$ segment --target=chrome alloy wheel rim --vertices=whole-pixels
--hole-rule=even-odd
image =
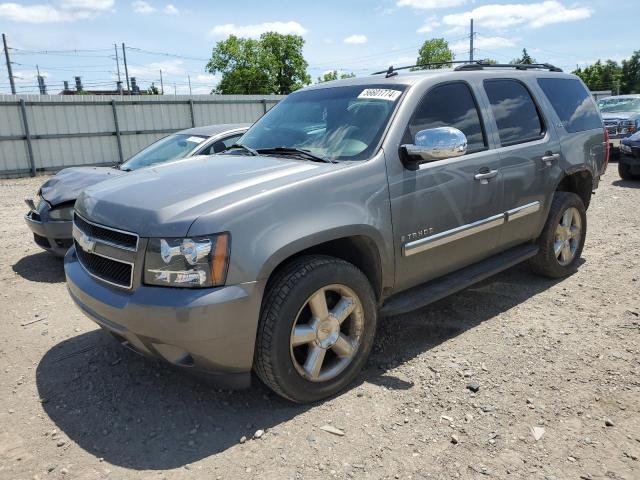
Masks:
[[[321,382],[333,379],[350,365],[359,349],[364,328],[364,311],[360,300],[353,290],[344,285],[332,284],[319,289],[307,299],[298,313],[292,328],[290,340],[290,351],[292,362],[300,375],[309,381]]]
[[[574,207],[570,207],[564,212],[556,229],[554,245],[554,253],[560,265],[565,266],[571,263],[575,257],[578,248],[580,244],[582,233],[582,221],[579,211]]]

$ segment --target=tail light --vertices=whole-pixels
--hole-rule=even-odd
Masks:
[[[609,134],[607,129],[605,127],[604,132],[605,156],[603,168],[601,173],[604,174],[606,171],[610,159],[611,149],[611,145],[609,141]]]

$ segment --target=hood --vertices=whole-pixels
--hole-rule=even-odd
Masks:
[[[126,172],[110,167],[75,167],[62,170],[45,182],[41,187],[41,196],[49,203],[53,206],[68,202],[75,201],[80,193],[86,188],[102,181],[122,175]]]
[[[640,117],[640,113],[636,112],[602,112],[601,115],[604,120],[614,120],[612,119],[621,120],[625,120],[637,117]]]
[[[327,164],[289,158],[266,156],[215,155],[193,157],[183,161],[143,169],[88,188],[80,195],[75,209],[82,215],[98,223],[137,233],[143,237],[165,236],[170,237],[186,236],[191,225],[199,217],[248,198],[255,194],[277,189],[328,171],[343,168],[343,164]]]

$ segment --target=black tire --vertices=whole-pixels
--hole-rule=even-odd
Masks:
[[[633,180],[638,178],[638,177],[631,173],[631,166],[621,160],[618,163],[618,172],[620,177],[625,180]]]
[[[571,274],[576,271],[586,239],[587,227],[586,209],[580,197],[574,193],[568,192],[555,192],[551,207],[544,227],[541,234],[536,241],[539,248],[538,254],[529,260],[529,265],[534,273],[551,278],[560,278]],[[572,207],[578,210],[581,221],[581,236],[577,245],[573,258],[569,264],[562,265],[555,253],[554,247],[556,240],[556,230],[565,212]]]
[[[330,396],[340,391],[356,377],[366,362],[374,341],[377,319],[377,312],[374,293],[366,276],[352,264],[333,257],[317,255],[301,257],[284,266],[269,282],[263,300],[257,335],[254,359],[254,370],[262,381],[277,394],[297,403],[305,403],[314,402]],[[291,336],[296,318],[308,299],[320,289],[332,284],[341,284],[354,291],[361,303],[364,323],[358,347],[349,364],[334,378],[324,381],[311,381],[300,374],[292,359]]]

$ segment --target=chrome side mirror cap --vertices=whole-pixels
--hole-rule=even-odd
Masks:
[[[463,132],[453,127],[438,127],[419,131],[415,136],[415,143],[402,145],[403,160],[408,168],[415,169],[422,163],[435,161],[462,156],[466,154],[467,150],[467,138]]]

